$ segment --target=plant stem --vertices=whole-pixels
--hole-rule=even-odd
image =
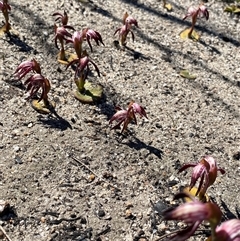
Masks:
[[[194,27],[196,23],[198,14],[198,10],[195,15],[192,16],[192,24],[190,30],[188,34],[188,37],[191,38],[193,30],[194,30]]]
[[[76,77],[75,82],[77,86],[78,90],[78,91],[82,93],[84,90],[85,81],[84,74],[80,74],[82,75],[77,79]]]
[[[59,58],[61,60],[66,60],[65,52],[63,40],[60,41],[61,45],[61,48]]]
[[[44,97],[43,102],[46,107],[49,107],[50,105],[50,104],[47,98],[45,98]]]
[[[10,29],[10,25],[9,20],[8,10],[6,8],[5,10],[4,8],[3,13],[5,20],[5,31],[8,33]]]
[[[8,241],[11,241],[10,237],[8,236],[6,232],[0,224],[0,229]]]

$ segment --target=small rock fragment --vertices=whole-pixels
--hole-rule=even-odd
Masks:
[[[103,209],[99,209],[97,213],[98,216],[100,217],[104,217],[105,215],[105,211]]]
[[[9,203],[3,200],[0,200],[0,216],[9,205]]]
[[[130,202],[126,202],[125,205],[126,205],[126,209],[131,209],[129,208],[133,207],[133,204]]]
[[[43,223],[47,222],[46,221],[46,218],[45,217],[41,217],[40,221]]]
[[[95,177],[95,175],[94,174],[90,174],[88,178],[88,179],[90,182],[94,181]]]

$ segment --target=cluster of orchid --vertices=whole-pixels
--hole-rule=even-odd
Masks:
[[[59,27],[55,26],[55,44],[57,48],[57,40],[59,40],[61,47],[59,58],[62,61],[66,61],[67,68],[72,66],[75,70],[74,80],[78,90],[74,94],[77,99],[84,103],[91,103],[98,99],[102,96],[102,86],[94,86],[88,82],[86,80],[90,71],[90,64],[92,64],[97,72],[98,76],[100,76],[100,72],[97,66],[90,58],[86,49],[83,48],[83,43],[87,42],[90,48],[91,52],[93,51],[91,40],[94,40],[97,45],[104,44],[101,37],[100,33],[96,31],[89,28],[85,28],[81,31],[76,31],[72,26],[68,25],[67,26],[68,18],[67,14],[64,10],[64,14],[57,12],[52,15],[57,16],[56,21],[61,20],[62,25]],[[72,44],[76,54],[72,54],[67,60],[65,52],[64,43],[68,44]],[[70,29],[75,31],[72,35],[67,29]]]
[[[2,27],[1,26],[0,33],[9,33],[9,32],[11,28],[9,21],[9,11],[11,11],[11,6],[8,4],[8,0],[2,0],[4,1],[0,1],[0,9],[2,12],[5,19],[5,23]]]
[[[91,52],[93,52],[92,41],[93,39],[97,45],[104,44],[100,33],[90,28],[85,28],[81,31],[76,31],[75,28],[68,24],[68,16],[65,10],[64,13],[56,12],[52,15],[55,17],[54,32],[54,41],[56,48],[60,50],[58,57],[59,62],[66,65],[66,69],[70,67],[75,70],[74,79],[77,89],[74,94],[77,99],[84,103],[91,103],[100,99],[103,93],[102,86],[92,84],[86,81],[90,71],[90,65],[92,65],[97,73],[100,77],[100,71],[96,64],[91,60],[87,51],[84,47],[84,43],[87,42]],[[47,106],[52,107],[49,103],[47,95],[50,89],[50,84],[48,80],[41,75],[39,64],[34,59],[30,61],[25,61],[19,65],[14,75],[20,80],[28,73],[31,71],[35,74],[25,81],[27,87],[27,91],[30,91],[29,99],[35,98],[40,88],[42,89],[42,94],[38,101],[36,104],[42,102],[45,109]],[[119,37],[123,46],[126,45],[126,39],[128,34],[131,33],[134,41],[134,35],[131,29],[134,24],[137,28],[138,26],[137,20],[126,13],[123,20],[124,24],[121,28],[117,29],[115,33],[119,32]],[[126,112],[127,115],[120,117],[124,119],[118,126],[120,126],[123,121],[125,123],[122,131],[126,130],[127,126],[133,119],[136,122],[135,112],[141,116],[146,116],[144,109],[136,104],[131,104]],[[70,44],[76,52],[72,53],[66,51],[66,46]],[[10,9],[10,6],[6,2],[1,5],[1,9]],[[119,121],[119,115],[117,112],[116,115],[110,122],[114,120]],[[136,112],[132,111],[136,109]]]
[[[189,8],[187,13],[184,17],[183,20],[184,20],[189,17],[193,18],[192,19],[192,24],[190,29],[187,29],[182,32],[180,36],[183,38],[187,38],[185,37],[196,39],[194,40],[198,40],[199,38],[199,36],[195,30],[194,32],[194,28],[196,24],[198,18],[206,18],[207,21],[209,18],[209,13],[207,8],[204,4],[200,4],[197,8],[192,6],[190,7]]]
[[[168,209],[163,212],[164,220],[179,220],[183,221],[187,224],[186,228],[180,231],[171,237],[171,241],[185,241],[193,235],[203,221],[209,222],[211,229],[211,235],[206,241],[240,241],[240,219],[234,219],[226,221],[221,224],[222,213],[220,209],[216,203],[207,200],[206,196],[206,192],[209,187],[215,182],[217,176],[217,172],[220,171],[222,175],[226,172],[222,169],[217,167],[216,161],[213,157],[209,156],[204,156],[199,163],[195,164],[187,164],[180,168],[179,172],[183,171],[190,167],[193,167],[190,186],[187,191],[177,194],[174,199],[182,198],[188,201],[176,207]],[[193,187],[200,178],[199,185],[195,192],[192,192]]]
[[[178,171],[181,172],[192,166],[193,170],[189,187],[185,188],[183,192],[176,195],[175,199],[183,198],[188,201],[176,207],[164,211],[163,215],[165,220],[183,220],[188,225],[185,229],[180,231],[171,237],[173,241],[182,241],[186,240],[193,235],[203,221],[209,222],[211,229],[211,235],[206,241],[240,241],[240,219],[234,219],[226,221],[221,224],[222,212],[216,203],[210,201],[206,193],[208,188],[213,185],[217,177],[217,171],[224,175],[225,171],[221,168],[218,168],[215,159],[210,156],[205,156],[198,164],[192,163],[183,165]],[[100,72],[96,64],[91,60],[87,51],[83,46],[86,41],[92,53],[93,50],[91,41],[94,40],[97,45],[104,44],[100,33],[89,28],[85,28],[81,31],[75,31],[74,27],[68,25],[68,15],[64,10],[64,14],[57,12],[52,15],[56,17],[55,22],[60,21],[60,25],[54,24],[55,36],[54,40],[56,48],[61,49],[58,58],[59,62],[67,65],[66,68],[72,67],[75,71],[74,78],[77,88],[75,95],[76,98],[85,103],[90,103],[102,97],[102,86],[94,86],[88,82],[86,80],[90,71],[90,63],[100,77]],[[39,63],[34,59],[22,62],[17,68],[14,74],[17,79],[21,81],[27,74],[29,76],[24,83],[29,94],[27,99],[32,101],[32,106],[38,111],[42,113],[48,113],[55,105],[49,101],[48,96],[51,87],[49,80],[42,75]],[[125,110],[117,105],[116,112],[112,117],[109,122],[109,125],[116,121],[117,122],[111,129],[121,129],[121,133],[127,130],[128,125],[133,122],[137,125],[137,115],[147,118],[147,114],[142,106],[132,101]],[[183,19],[184,20],[188,17],[192,17],[192,24],[191,28],[184,31],[188,37],[197,39],[197,34],[193,31],[198,18],[205,17],[208,21],[209,13],[205,6],[202,3],[198,8],[190,7],[187,14]],[[134,34],[132,30],[132,26],[138,27],[137,20],[125,13],[123,20],[123,26],[117,29],[114,34],[119,34],[120,44],[125,47],[128,34],[130,33],[134,42]],[[10,24],[8,20],[8,12],[12,9],[6,0],[0,3],[0,8],[3,13],[5,19],[4,32],[10,31]],[[75,50],[75,54],[67,54],[65,46],[70,43]],[[41,89],[40,97],[36,96]],[[198,188],[194,185],[199,181]],[[73,33],[69,32],[71,29]],[[59,41],[60,47],[58,45]]]
[[[20,81],[28,74],[30,75],[25,81],[23,84],[26,85],[26,90],[27,90],[29,94],[27,98],[26,99],[31,101],[33,108],[37,110],[38,112],[43,113],[50,113],[51,108],[53,108],[54,104],[49,101],[48,98],[48,94],[51,88],[49,80],[42,75],[41,73],[41,69],[39,63],[34,59],[31,60],[22,62],[17,68],[14,74],[15,77]],[[39,97],[36,95],[41,88],[41,96]]]

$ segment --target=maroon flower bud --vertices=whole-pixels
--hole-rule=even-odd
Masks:
[[[14,74],[19,80],[20,80],[31,71],[33,71],[35,73],[41,74],[41,71],[39,63],[34,59],[30,60],[32,61],[25,61],[20,64],[17,68]]]

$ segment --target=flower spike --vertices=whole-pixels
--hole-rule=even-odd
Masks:
[[[129,106],[128,106],[127,110],[125,110],[118,106],[115,108],[117,111],[112,117],[109,122],[109,124],[112,124],[113,121],[117,121],[117,124],[110,129],[119,129],[122,123],[123,123],[123,127],[122,128],[121,133],[126,130],[129,123],[133,121],[137,124],[136,114],[139,114],[141,118],[142,117],[144,116],[146,119],[147,117],[146,113],[143,107],[138,104],[134,102],[130,102]]]
[[[72,26],[67,25],[59,27],[56,26],[56,23],[54,26],[55,35],[54,39],[56,48],[59,49],[58,44],[57,46],[57,41],[58,39],[61,44],[61,48],[64,49],[63,44],[64,40],[66,41],[73,36],[72,35],[72,34],[67,31],[67,29],[75,30],[74,29]]]
[[[100,77],[100,72],[96,64],[86,55],[79,59],[75,59],[68,64],[66,68],[66,69],[70,66],[76,64],[77,64],[75,72],[75,78],[78,78],[78,76],[84,76],[83,79],[85,80],[87,77],[90,69],[89,67],[89,63],[91,63],[94,67],[99,77]],[[86,69],[86,74],[85,72]]]
[[[199,38],[199,36],[194,30],[194,28],[196,24],[198,18],[206,18],[207,21],[209,18],[209,13],[207,8],[204,4],[200,4],[197,8],[192,6],[188,8],[188,12],[187,13],[184,17],[183,20],[184,20],[189,17],[193,18],[192,19],[192,24],[190,29],[187,29],[188,37],[193,37],[197,39]],[[186,32],[186,30],[182,32],[182,34]],[[181,36],[184,37],[184,35]]]
[[[123,19],[123,26],[117,29],[114,34],[119,33],[119,37],[121,45],[126,45],[126,39],[128,34],[131,33],[133,42],[134,42],[134,34],[131,29],[132,27],[132,25],[134,25],[138,28],[139,28],[137,20],[131,16],[128,15],[128,13],[125,13]]]
[[[103,46],[104,44],[102,40],[102,38],[99,32],[96,31],[88,28],[87,28],[82,31],[83,33],[83,35],[87,42],[92,52],[92,46],[90,42],[91,39],[94,39],[97,45],[101,45],[98,43],[100,42]]]
[[[216,228],[215,233],[215,234],[211,236],[208,240],[211,241],[240,241],[240,220],[238,219],[232,219],[224,222],[219,226]]]
[[[209,18],[209,13],[207,7],[205,5],[201,4],[198,8],[196,8],[192,6],[189,7],[188,10],[187,14],[184,16],[183,20],[184,20],[189,17],[196,18],[201,18],[205,17],[207,21]]]
[[[33,71],[35,73],[41,74],[41,71],[39,63],[34,59],[30,60],[32,61],[25,61],[20,64],[17,68],[14,74],[19,80],[20,80],[31,71]]]
[[[219,223],[221,221],[222,213],[220,209],[216,204],[212,203],[203,203],[195,199],[193,199],[193,201],[182,204],[174,208],[167,209],[167,210],[163,212],[163,216],[165,220],[182,220],[188,225],[187,228],[179,232],[174,236],[173,236],[171,240],[174,241],[183,241],[187,240],[190,236],[192,236],[199,226],[203,221],[208,221],[210,224],[213,231]],[[192,197],[184,193],[181,193],[177,195],[176,194],[175,199],[186,197],[191,198],[193,198]]]
[[[199,185],[197,191],[196,196],[200,193],[202,194],[200,195],[205,195],[206,191],[210,185],[211,186],[215,181],[217,176],[217,171],[220,171],[222,175],[226,172],[221,168],[218,168],[216,162],[214,158],[210,156],[205,156],[199,163],[195,164],[186,164],[182,166],[179,170],[180,173],[190,167],[193,167],[193,170],[191,178],[190,189],[191,190],[199,179],[200,179]]]
[[[24,85],[27,85],[27,91],[29,91],[29,97],[26,98],[29,99],[30,99],[34,97],[40,88],[42,88],[42,92],[40,97],[38,100],[39,103],[42,99],[47,100],[47,95],[50,90],[50,84],[49,80],[44,77],[40,74],[35,74],[30,77],[24,82]]]

